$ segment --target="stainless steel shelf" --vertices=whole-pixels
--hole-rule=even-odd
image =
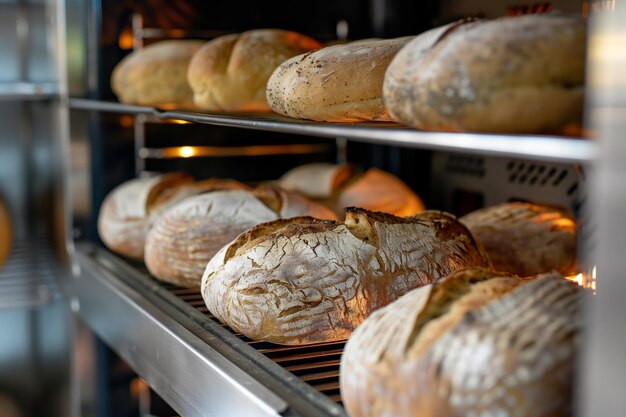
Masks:
[[[144,114],[162,120],[170,119],[224,126],[333,138],[342,138],[355,141],[424,149],[509,157],[567,163],[590,163],[596,158],[597,145],[593,140],[578,138],[544,135],[484,134],[468,133],[428,132],[405,127],[394,123],[331,123],[317,122],[294,119],[275,114],[235,114],[201,113],[186,111],[166,111],[144,106],[137,106],[83,99],[70,99],[70,107],[76,109],[133,114]]]
[[[42,100],[54,98],[58,96],[58,89],[56,83],[38,83],[16,82],[17,83],[0,82],[0,100]]]
[[[75,312],[161,396],[179,413],[188,417],[211,416],[232,417],[249,416],[325,416],[346,417],[344,409],[334,401],[338,396],[338,362],[343,343],[294,347],[279,346],[250,340],[223,326],[207,312],[198,289],[183,289],[160,283],[149,276],[142,264],[128,262],[95,245],[84,243],[77,245],[76,258],[81,272],[74,278],[71,306]],[[299,374],[310,368],[314,370],[304,377]],[[311,357],[315,357],[317,362],[301,363]],[[330,382],[326,374],[335,374],[335,380]],[[319,381],[318,386],[305,381]],[[329,367],[334,367],[333,372],[328,372]]]

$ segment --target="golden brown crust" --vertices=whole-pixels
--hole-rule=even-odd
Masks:
[[[335,122],[348,122],[370,120],[387,121],[391,120],[383,103],[382,96],[382,87],[386,68],[393,57],[411,38],[406,37],[393,39],[362,41],[326,47],[316,52],[311,52],[289,59],[276,69],[267,83],[267,101],[275,112],[296,118]]]
[[[577,335],[581,327],[579,309],[584,290],[554,273],[523,280],[487,270],[474,269],[457,271],[445,279],[410,292],[396,301],[372,314],[353,334],[347,344],[341,359],[341,383],[342,398],[350,415],[354,417],[371,417],[384,415],[403,416],[459,417],[469,415],[504,415],[562,417],[570,415],[573,362]]]
[[[194,102],[202,109],[217,111],[270,111],[265,96],[265,86],[272,72],[284,61],[296,55],[321,47],[320,42],[299,33],[276,29],[259,29],[236,34],[221,36],[206,43],[192,58],[188,71],[188,80],[194,92]]]
[[[374,213],[361,209],[351,209],[347,223],[313,220],[302,218],[271,222],[246,233],[214,256],[207,266],[202,281],[202,294],[208,308],[216,317],[250,338],[285,344],[299,344],[342,339],[347,337],[358,324],[374,310],[387,304],[411,289],[446,276],[452,271],[470,266],[487,266],[488,262],[479,251],[465,227],[444,226],[448,223],[458,223],[453,217],[443,214],[429,213],[425,219],[404,219],[384,213]],[[457,230],[458,234],[447,233],[443,239],[437,235],[443,229]]]
[[[484,208],[468,214],[459,220],[468,227],[477,241],[483,246],[496,269],[524,276],[529,276],[556,270],[566,275],[575,273],[577,265],[576,256],[576,224],[572,213],[562,208],[551,206],[521,202],[512,202]]]
[[[192,56],[205,42],[192,40],[169,40],[151,44],[140,50],[133,52],[122,60],[113,70],[111,78],[111,86],[121,103],[135,104],[164,107],[168,108],[175,107],[193,108],[193,94],[187,82],[187,68]]]
[[[542,132],[558,129],[571,122],[580,123],[582,114],[585,55],[585,21],[582,17],[553,14],[545,14],[481,21],[463,24],[437,42],[446,27],[436,28],[419,36],[396,55],[386,74],[383,92],[385,103],[394,119],[402,123],[422,129],[434,130],[526,133]]]

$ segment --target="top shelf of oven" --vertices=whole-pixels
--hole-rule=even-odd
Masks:
[[[264,114],[203,113],[187,111],[170,111],[149,107],[86,99],[71,98],[69,104],[72,109],[120,113],[149,116],[155,120],[180,120],[189,122],[240,128],[261,130],[333,138],[343,138],[347,140],[405,147],[444,151],[449,151],[565,163],[590,163],[596,158],[597,144],[592,140],[584,138],[544,135],[489,134],[434,132],[417,130],[393,123],[332,123],[301,120],[285,117],[274,113]]]

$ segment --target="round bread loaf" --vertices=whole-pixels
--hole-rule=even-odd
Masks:
[[[274,71],[267,84],[267,101],[275,112],[295,118],[334,122],[375,121],[387,121],[391,120],[382,100],[382,89],[385,72],[390,61],[401,48],[412,38],[404,37],[384,40],[366,40],[328,47],[289,59]]]
[[[11,220],[8,208],[5,204],[1,197],[0,199],[0,268],[2,267],[9,255],[11,250],[12,240],[12,225]]]
[[[299,192],[322,203],[331,208],[341,217],[346,207],[359,207],[371,211],[379,211],[403,217],[415,214],[425,209],[423,202],[403,181],[389,173],[373,167],[364,172],[360,172],[353,166],[348,164],[312,163],[299,166],[287,172],[278,180],[281,187]]]
[[[510,202],[477,210],[460,218],[461,222],[466,225],[478,242],[483,246],[496,270],[509,272],[521,276],[530,276],[555,270],[567,275],[576,273],[577,262],[576,258],[577,242],[576,225],[573,214],[562,208],[523,202]]]
[[[292,57],[321,47],[320,42],[299,33],[276,29],[259,29],[236,34],[222,36],[209,41],[192,58],[188,71],[188,81],[194,93],[194,102],[199,108],[215,111],[270,111],[265,96],[265,87],[272,72],[283,62]]]
[[[573,398],[572,394],[576,348],[583,321],[579,313],[585,290],[554,272],[525,280],[481,269],[469,269],[455,272],[445,279],[412,291],[368,317],[350,337],[341,358],[340,385],[343,403],[351,417],[417,417],[508,416],[531,417],[565,417],[570,415]]]
[[[373,311],[391,302],[411,289],[430,283],[458,269],[473,266],[488,266],[488,261],[464,226],[449,215],[439,212],[425,212],[409,219],[355,208],[349,208],[345,223],[301,218],[286,219],[259,225],[245,232],[230,244],[223,247],[208,263],[202,279],[202,295],[208,308],[218,319],[250,338],[288,345],[294,345],[345,339]]]
[[[211,179],[203,181],[194,182],[192,177],[186,174],[179,172],[139,178],[130,180],[114,188],[106,197],[101,205],[98,217],[98,230],[100,238],[109,249],[121,255],[134,259],[143,260],[145,239],[152,223],[165,209],[190,196],[204,192],[221,189],[244,189],[248,187],[236,181],[227,179]]]
[[[111,78],[111,85],[120,102],[124,103],[151,106],[158,106],[164,108],[193,108],[193,93],[187,81],[187,69],[192,56],[206,42],[195,40],[168,40],[151,44],[126,56],[113,70]]]
[[[221,248],[247,229],[258,224],[283,217],[310,215],[322,218],[336,218],[332,211],[295,193],[268,187],[262,187],[253,191],[241,190],[218,191],[191,197],[165,211],[156,221],[147,236],[145,247],[145,264],[152,275],[161,280],[185,287],[196,287],[200,285],[202,276],[208,262]]]
[[[582,115],[586,40],[586,21],[583,17],[554,14],[543,14],[456,23],[429,31],[417,37],[398,53],[386,71],[383,92],[384,101],[393,119],[404,124],[426,130],[526,133],[544,132],[559,129],[571,122],[580,123]]]

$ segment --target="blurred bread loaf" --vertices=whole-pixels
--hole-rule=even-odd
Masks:
[[[317,51],[297,56],[286,61],[275,70],[267,84],[267,101],[275,112],[295,118],[334,122],[375,121],[391,121],[382,99],[382,89],[385,71],[392,58],[411,38],[403,37],[383,40],[366,40],[326,47]]]
[[[573,400],[573,385],[576,351],[582,326],[580,311],[585,290],[554,272],[524,280],[481,269],[469,269],[455,272],[445,279],[412,291],[368,317],[350,337],[341,358],[340,383],[343,403],[351,417],[393,416],[398,417],[456,417],[477,415],[533,417],[566,417],[571,415]]]
[[[401,180],[388,172],[375,168],[360,172],[354,166],[347,164],[313,163],[299,166],[285,173],[279,180],[281,187],[299,192],[332,208],[341,217],[346,207],[359,207],[372,211],[379,211],[399,216],[409,216],[424,210],[424,205],[420,198]]]
[[[153,221],[168,207],[192,195],[216,189],[238,189],[247,188],[244,184],[228,179],[212,179],[194,182],[193,178],[185,173],[177,172],[138,178],[130,180],[118,186],[108,193],[101,206],[98,217],[98,232],[101,239],[106,246],[115,253],[134,259],[143,260],[145,239]]]
[[[248,230],[214,256],[207,266],[202,279],[202,294],[208,308],[218,319],[250,338],[288,345],[301,344],[345,339],[373,311],[391,302],[411,289],[433,282],[455,270],[471,266],[488,266],[487,258],[479,249],[467,229],[450,215],[429,211],[405,218],[350,207],[345,222],[315,220],[310,218],[294,218],[265,223]]]
[[[185,287],[195,287],[200,285],[202,276],[208,262],[221,248],[247,229],[258,224],[283,217],[310,215],[322,218],[336,218],[332,211],[295,193],[268,187],[263,187],[253,190],[232,190],[211,192],[188,198],[164,212],[154,224],[146,239],[145,250],[145,263],[152,275],[161,280]]]
[[[0,268],[2,267],[9,255],[11,250],[13,236],[12,235],[12,224],[8,208],[2,198],[0,198]]]
[[[272,72],[283,62],[291,57],[322,47],[319,42],[307,36],[294,32],[276,29],[257,29],[241,33],[222,36],[207,42],[192,58],[188,71],[188,81],[194,93],[194,102],[199,108],[215,111],[270,111],[265,96],[265,87]]]
[[[586,39],[586,21],[582,16],[556,14],[552,13],[456,23],[435,29],[418,36],[399,52],[388,67],[383,88],[384,101],[393,119],[404,124],[426,130],[526,133],[544,132],[559,129],[572,122],[580,124],[582,119]]]
[[[576,223],[572,213],[562,208],[531,203],[519,202],[511,202],[484,208],[470,213],[460,218],[461,222],[466,225],[476,239],[484,248],[488,254],[495,269],[523,276],[530,276],[555,270],[567,275],[575,273],[577,264],[576,257],[577,244]]]
[[[111,85],[113,91],[122,103],[171,108],[179,107],[186,108],[193,108],[193,93],[187,81],[187,68],[192,56],[205,42],[196,40],[168,40],[154,43],[131,53],[119,62],[112,72]]]

